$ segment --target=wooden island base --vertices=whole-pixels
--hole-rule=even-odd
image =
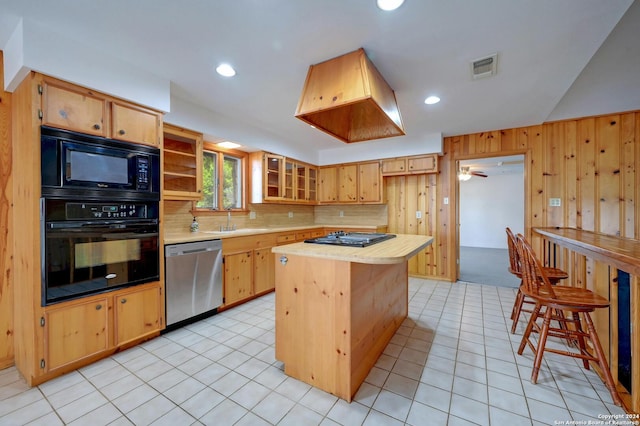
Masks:
[[[361,259],[354,261],[297,254],[299,250],[288,251],[284,245],[279,253],[288,252],[283,256],[276,256],[276,358],[284,363],[286,374],[346,400],[349,403],[391,338],[407,316],[408,306],[408,279],[407,256],[395,259],[395,263],[360,263]],[[425,236],[416,249],[424,247],[432,240]],[[298,248],[303,250],[310,246],[297,243]]]
[[[360,386],[394,334],[408,314],[408,273],[407,262],[392,264],[368,264],[301,256],[287,255],[286,265],[276,261],[276,358],[284,363],[286,374],[333,394],[350,402]]]

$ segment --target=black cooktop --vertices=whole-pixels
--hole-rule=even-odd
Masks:
[[[347,232],[340,231],[332,232],[325,236],[305,240],[304,243],[309,243],[358,247],[366,247],[395,237],[395,234],[373,233]]]

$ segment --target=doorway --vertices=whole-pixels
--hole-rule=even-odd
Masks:
[[[458,244],[459,264],[458,277],[460,281],[517,288],[519,280],[508,272],[508,252],[505,228],[510,227],[515,234],[524,232],[524,196],[525,192],[524,169],[524,154],[511,156],[493,157],[461,160],[458,163]]]

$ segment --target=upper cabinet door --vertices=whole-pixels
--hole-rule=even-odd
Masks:
[[[359,179],[358,186],[358,201],[361,203],[382,203],[382,181],[380,169],[380,162],[368,162],[358,164]]]
[[[163,181],[164,185],[163,190],[164,200],[192,200],[199,201],[202,197],[203,163],[203,135],[197,132],[163,123],[163,148],[164,158]]]
[[[346,165],[342,165],[338,167],[338,201],[342,203],[358,202],[357,192],[358,194],[358,166],[355,164],[348,164]]]
[[[279,200],[283,198],[284,166],[284,157],[280,155],[270,154],[266,153],[263,158],[264,164],[264,200]]]
[[[408,170],[411,173],[434,173],[438,171],[438,157],[435,153],[430,155],[427,155],[415,157],[411,157],[407,158]]]
[[[112,138],[130,142],[142,143],[150,145],[158,146],[160,141],[159,138],[160,133],[161,117],[159,113],[133,105],[114,101],[112,104]]]
[[[44,79],[42,89],[42,124],[99,136],[106,137],[108,126],[106,121],[107,99],[96,94],[89,90],[55,80]]]

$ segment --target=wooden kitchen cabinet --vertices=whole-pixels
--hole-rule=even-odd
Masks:
[[[320,167],[318,181],[318,197],[320,204],[326,204],[330,203],[339,204],[367,204],[382,203],[382,180],[380,172],[380,164],[377,160],[372,162],[352,163],[330,166]]]
[[[376,161],[374,162],[358,163],[358,201],[361,203],[382,203],[382,180],[380,170],[380,162]]]
[[[125,103],[118,101],[111,101],[111,121],[112,125],[111,138],[119,140],[156,146],[160,145],[161,124],[162,120],[160,115],[154,111],[131,104]]]
[[[295,201],[296,188],[295,187],[296,180],[294,175],[296,165],[291,159],[285,158],[283,162],[284,166],[283,173],[282,192],[281,190],[283,200],[288,201]]]
[[[163,131],[163,151],[164,155],[163,184],[163,196],[165,200],[201,200],[202,194],[203,134],[165,123]]]
[[[320,167],[318,171],[318,199],[320,203],[334,203],[338,201],[338,166],[329,166],[327,167]]]
[[[157,335],[163,327],[163,296],[161,282],[154,282],[98,295],[46,307],[42,322],[44,341],[44,356],[41,363],[43,373],[52,373],[59,369],[66,370],[87,359],[92,360],[97,358],[102,354],[106,355],[128,345]]]
[[[284,163],[284,157],[279,155],[264,153],[263,157],[264,185],[263,197],[264,201],[273,200],[280,200],[282,197],[282,186]]]
[[[145,337],[153,335],[162,329],[163,294],[161,286],[152,286],[150,287],[134,287],[119,292],[114,296],[115,312],[114,314],[115,330],[114,342],[115,346],[122,346]]]
[[[98,136],[107,137],[108,126],[107,117],[107,98],[90,90],[51,78],[44,77],[38,91],[42,96],[42,124],[50,126]]]
[[[295,186],[296,191],[295,200],[299,202],[306,202],[314,205],[317,201],[317,167],[304,163],[296,163],[295,166],[296,179]]]
[[[40,228],[41,164],[41,125],[111,138],[111,102],[121,101],[126,106],[127,102],[31,71],[22,81],[12,94],[12,141],[11,152],[15,163],[20,165],[20,179],[13,179],[12,191],[22,196],[12,198],[12,208],[15,216],[20,218],[20,238],[13,240],[13,265],[11,282],[21,284],[12,286],[15,307],[13,327],[14,361],[17,369],[30,387],[98,360],[113,353],[123,346],[129,346],[159,334],[164,322],[164,264],[164,258],[160,256],[160,280],[155,282],[46,306],[42,306],[41,271],[40,260],[42,256]],[[152,287],[156,293],[157,319],[147,322],[149,315],[145,313],[142,320],[134,311],[141,309],[139,305],[130,311],[122,311],[119,321],[115,306],[116,298],[128,292],[143,291]],[[144,298],[144,310],[147,309],[148,298]],[[160,218],[164,206],[160,203]],[[163,221],[158,232],[163,233]],[[162,113],[156,112],[160,120]]]
[[[40,365],[44,372],[51,372],[70,364],[101,353],[107,351],[110,347],[110,296],[104,296],[99,298],[92,298],[86,301],[82,300],[47,309],[43,318],[45,353]]]
[[[231,254],[224,254],[223,248],[224,268],[224,304],[229,305],[250,297],[253,295],[253,250],[248,250],[243,252]]]
[[[355,164],[349,164],[347,165],[342,165],[338,167],[338,202],[343,203],[357,202],[358,184],[358,166]]]
[[[262,152],[250,154],[251,172],[251,203],[311,204],[317,204],[317,167],[280,155]]]
[[[383,176],[406,175],[413,174],[438,173],[438,154],[428,154],[424,155],[385,159],[381,160],[382,165],[381,172]]]
[[[160,112],[129,103],[89,89],[43,75],[37,91],[42,97],[41,113],[43,125],[104,137],[130,142],[159,146],[162,121],[162,116]]]
[[[411,173],[436,173],[438,170],[438,156],[435,154],[421,156],[409,157],[408,156],[407,161],[408,171]]]
[[[275,255],[271,250],[272,247],[266,247],[260,249],[254,250],[253,256],[254,266],[254,293],[257,295],[275,289]]]

